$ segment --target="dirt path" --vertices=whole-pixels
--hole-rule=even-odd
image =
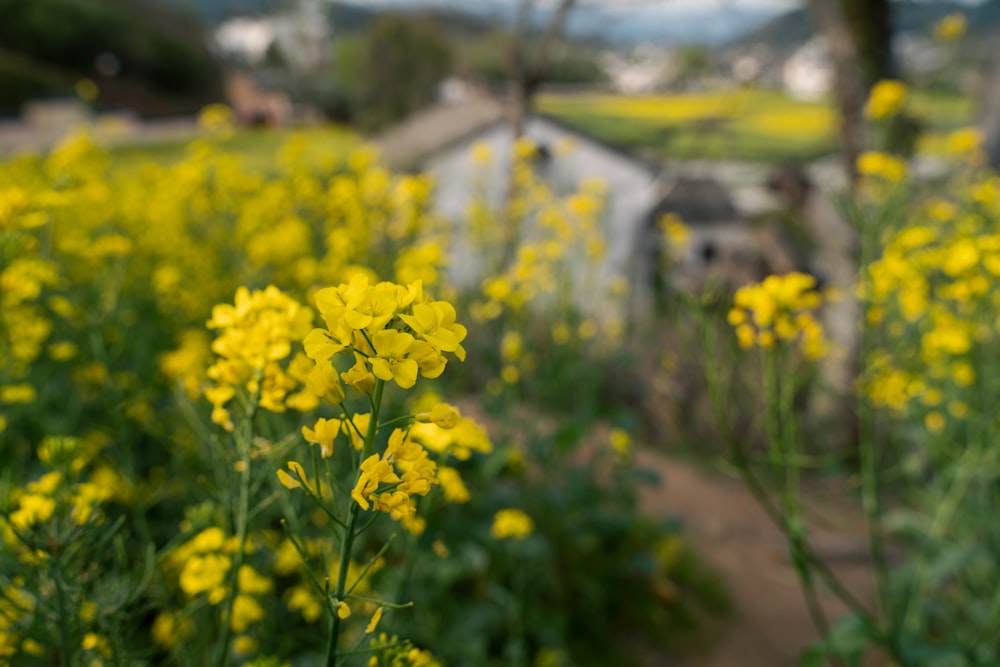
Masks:
[[[792,667],[797,664],[799,654],[816,636],[794,569],[790,566],[785,540],[740,481],[699,469],[690,463],[646,451],[639,454],[640,463],[660,474],[662,485],[646,490],[641,501],[647,512],[681,517],[692,541],[723,577],[733,600],[734,614],[709,652],[684,659],[682,667]],[[847,501],[845,494],[831,487],[809,489],[816,520],[824,529],[810,532],[812,545],[850,590],[863,599],[870,599],[873,589],[861,510]],[[836,619],[845,609],[832,594],[823,592],[821,602],[830,617]]]

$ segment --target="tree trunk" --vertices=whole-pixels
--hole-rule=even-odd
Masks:
[[[853,189],[857,179],[856,163],[866,144],[865,120],[862,113],[867,91],[861,73],[859,50],[853,34],[837,0],[808,0],[808,7],[815,23],[826,42],[832,63],[833,75],[833,89],[839,116],[838,132],[848,185]]]
[[[504,223],[506,227],[506,241],[503,256],[505,265],[509,263],[519,240],[521,221],[517,219],[512,204],[518,194],[514,176],[515,144],[524,134],[528,117],[531,112],[534,95],[544,79],[555,44],[560,36],[570,13],[577,0],[562,0],[545,29],[532,59],[529,53],[530,21],[534,0],[521,0],[515,22],[510,51],[510,77],[508,118],[512,134],[512,141],[504,197]]]
[[[899,74],[892,48],[892,10],[888,0],[840,0],[846,24],[855,41],[862,80],[865,88],[869,89],[880,80],[898,78]]]
[[[984,147],[987,153],[989,165],[995,169],[1000,169],[1000,52],[998,52],[994,59],[988,79],[984,82],[985,88],[984,95],[979,113],[979,126],[984,136]]]
[[[526,119],[530,115],[534,96],[538,88],[544,79],[555,45],[562,33],[569,15],[577,0],[562,0],[548,24],[534,53],[534,58],[530,57],[528,44],[533,0],[521,0],[514,28],[510,56],[510,122],[515,140],[523,135]]]

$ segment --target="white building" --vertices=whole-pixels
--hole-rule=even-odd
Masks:
[[[819,99],[831,91],[833,80],[833,68],[825,41],[822,37],[817,36],[811,39],[798,49],[786,60],[782,72],[782,82],[785,89],[789,94],[800,99],[809,100]]]
[[[451,252],[451,279],[458,285],[468,287],[478,286],[482,261],[469,251],[468,234],[464,231],[471,199],[484,196],[494,210],[500,210],[506,195],[513,136],[502,104],[490,98],[478,98],[457,104],[442,105],[423,111],[385,134],[379,142],[382,155],[391,168],[423,171],[433,176],[436,184],[435,209],[455,224],[454,245]],[[596,295],[614,293],[612,285],[616,280],[633,278],[638,249],[658,194],[657,168],[546,116],[529,116],[524,133],[538,149],[537,174],[557,196],[575,193],[586,179],[598,179],[606,185],[606,200],[600,223],[605,251],[601,264],[578,281],[578,307],[592,315],[626,318],[636,304],[646,301],[645,285],[632,284],[632,299],[610,303]],[[476,160],[476,152],[492,155],[490,161]]]
[[[223,56],[246,65],[261,65],[270,48],[275,47],[290,69],[299,72],[314,71],[329,63],[331,48],[332,29],[320,3],[315,0],[299,0],[292,10],[264,17],[234,17],[220,24],[213,33],[213,44]]]

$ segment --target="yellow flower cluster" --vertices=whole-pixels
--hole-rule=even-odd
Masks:
[[[103,613],[89,596],[93,594],[93,587],[76,579],[75,565],[90,570],[94,567],[80,537],[104,522],[103,505],[109,501],[127,499],[123,482],[117,474],[104,466],[95,467],[87,477],[82,474],[95,453],[91,443],[68,437],[48,437],[38,448],[39,460],[51,469],[24,486],[9,488],[7,509],[0,519],[0,560],[5,564],[0,579],[0,663],[16,664],[46,655],[49,650],[36,640],[39,636],[35,631],[40,620],[51,616],[56,594],[55,586],[40,585],[35,575],[48,571],[50,564],[63,568],[74,584],[71,592],[61,592],[67,599],[59,601],[67,613],[75,613],[80,629],[98,626],[95,617]],[[81,648],[93,654],[92,658],[108,657],[106,637],[88,631],[83,637]]]
[[[690,238],[691,234],[690,230],[675,213],[666,213],[659,218],[658,225],[662,232],[667,245],[666,260],[673,262],[679,260],[690,243]]]
[[[499,377],[491,378],[486,389],[495,395],[530,378],[541,364],[536,346],[523,339],[524,320],[541,316],[553,320],[552,336],[544,344],[592,344],[599,350],[611,348],[622,339],[629,283],[620,275],[625,267],[617,267],[608,255],[603,222],[608,189],[605,181],[587,177],[569,186],[542,179],[537,175],[537,146],[523,137],[513,148],[513,181],[505,208],[499,213],[489,210],[487,190],[471,201],[465,223],[469,253],[477,258],[480,297],[470,306],[470,315],[475,322],[503,321],[506,325],[499,336],[501,365]],[[484,146],[473,149],[472,163],[483,166]],[[555,147],[556,160],[573,149],[569,145]],[[567,324],[583,317],[580,327]]]
[[[340,380],[364,395],[372,395],[378,382],[392,382],[405,390],[413,387],[419,377],[436,378],[444,371],[449,355],[463,361],[466,355],[462,344],[468,330],[456,321],[456,311],[450,303],[425,296],[421,280],[406,285],[384,282],[371,285],[366,275],[360,272],[347,284],[321,289],[314,296],[326,328],[313,328],[304,338],[305,353],[314,363],[307,380],[311,391],[339,405],[345,399]],[[364,457],[350,496],[360,509],[386,512],[413,532],[421,532],[423,523],[417,519],[415,497],[426,495],[439,482],[437,463],[430,458],[429,451],[416,436],[459,429],[459,439],[469,426],[454,407],[438,402],[427,410],[418,411],[411,429],[394,428],[382,453],[367,450],[376,429],[370,413],[356,413],[346,418],[320,418],[310,427],[303,427],[302,435],[310,443],[319,446],[322,459],[333,455],[335,440],[343,433]],[[292,461],[277,473],[282,484],[289,489],[301,488],[318,497],[322,490],[318,481],[311,483],[300,463]],[[455,470],[446,474],[446,497],[459,498],[468,494]],[[334,365],[336,355],[351,356],[354,365],[338,375]]]
[[[978,165],[984,162],[986,158],[984,148],[984,137],[981,130],[976,127],[967,127],[956,130],[948,135],[946,142],[946,152],[949,156],[974,165]]]
[[[734,297],[734,304],[728,315],[728,321],[735,329],[739,345],[745,349],[756,345],[763,348],[771,348],[781,341],[798,344],[806,357],[814,360],[826,354],[828,345],[821,326],[814,314],[822,300],[813,276],[795,272],[781,276],[768,276],[763,282],[744,286],[737,291]]]
[[[967,20],[964,14],[956,12],[947,15],[940,19],[934,26],[934,35],[939,41],[948,42],[958,40],[964,35],[967,29]]]
[[[29,384],[17,381],[26,377],[33,363],[39,356],[53,328],[52,322],[41,303],[44,290],[57,283],[57,273],[53,263],[23,254],[24,248],[19,248],[22,254],[5,266],[0,262],[0,372],[0,377],[11,384],[0,384],[0,431],[4,430],[4,407],[11,404],[32,402],[35,398],[34,388]],[[0,259],[2,259],[5,232],[0,226]],[[4,205],[0,193],[0,208]],[[0,220],[4,213],[0,210]]]
[[[285,369],[280,363],[292,355],[292,341],[299,341],[312,326],[313,312],[289,297],[272,285],[264,290],[250,291],[242,286],[237,290],[234,305],[222,304],[215,306],[207,327],[219,331],[210,348],[218,357],[206,373],[215,384],[203,393],[213,406],[212,421],[229,430],[234,429],[230,414],[225,406],[236,394],[238,388],[243,388],[264,408],[273,412],[283,412],[286,408],[307,411],[318,406],[318,398],[307,390],[293,391],[301,387],[307,380],[311,365],[305,357],[296,354]]]
[[[927,417],[930,430],[941,430],[948,419],[963,419],[975,398],[978,361],[984,347],[995,343],[999,324],[989,314],[1000,308],[1000,235],[995,224],[1000,217],[1000,191],[996,176],[984,174],[974,177],[971,183],[955,183],[956,200],[934,199],[919,204],[905,218],[906,224],[885,234],[880,255],[865,271],[862,295],[867,303],[867,322],[883,328],[887,344],[878,351],[868,369],[865,388],[875,404],[898,412],[910,410]]]
[[[418,377],[435,378],[441,375],[447,363],[446,352],[464,361],[465,351],[461,344],[467,334],[466,328],[456,322],[455,308],[447,301],[436,301],[424,295],[422,283],[417,281],[406,286],[388,282],[371,285],[365,274],[357,274],[350,283],[319,290],[315,295],[316,303],[327,328],[312,329],[304,339],[306,353],[315,363],[314,374],[326,378],[334,377],[331,358],[340,353],[353,354],[355,362],[353,367],[341,375],[343,381],[364,394],[370,394],[377,379],[394,382],[404,390],[413,387]]]
[[[881,180],[890,184],[900,183],[907,175],[906,164],[902,160],[886,153],[873,151],[866,151],[859,156],[857,162],[857,170],[861,175]]]
[[[902,109],[908,97],[908,90],[905,84],[900,81],[891,79],[877,82],[872,88],[864,109],[865,116],[873,120],[882,120],[897,115]]]
[[[22,639],[22,627],[24,619],[29,619],[34,612],[37,603],[35,598],[22,587],[15,585],[8,585],[0,589],[0,659],[10,660],[14,656],[20,652],[36,656],[42,654],[42,647],[30,639]]]
[[[178,586],[187,598],[199,598],[214,606],[220,605],[232,595],[230,585],[235,554],[239,546],[239,538],[235,536],[227,538],[222,528],[210,527],[201,531],[172,551],[166,561],[167,571],[176,573]],[[243,634],[254,624],[265,618],[265,610],[259,599],[273,590],[273,581],[250,565],[243,562],[236,573],[235,584],[237,592],[233,600],[229,623],[234,633]],[[158,642],[170,645],[175,642],[177,630],[183,636],[191,627],[178,627],[179,620],[168,613],[160,614],[153,628],[153,634]],[[247,652],[253,650],[252,637],[237,637],[235,641]],[[168,628],[174,636],[167,636]]]
[[[350,497],[366,511],[371,505],[377,510],[391,514],[394,519],[406,519],[412,517],[417,509],[411,497],[426,495],[437,481],[436,473],[437,464],[429,458],[427,450],[411,439],[403,429],[395,429],[390,436],[386,451],[381,454],[373,454],[361,463],[361,472]]]
[[[511,508],[499,510],[495,515],[491,528],[491,535],[496,539],[523,539],[530,535],[534,528],[534,522],[527,514],[520,510]]]
[[[410,641],[401,639],[394,635],[390,636],[385,633],[380,633],[378,637],[371,641],[370,648],[372,654],[367,663],[368,667],[442,667],[442,663],[433,656],[429,651],[420,649],[412,645]]]
[[[30,560],[39,554],[28,554],[18,536],[37,530],[56,516],[76,526],[102,521],[101,505],[113,499],[126,500],[129,493],[126,484],[119,475],[106,466],[95,467],[86,478],[79,476],[90,461],[92,452],[85,452],[86,445],[77,439],[48,437],[41,445],[38,452],[41,462],[60,468],[48,472],[21,488],[12,488],[9,497],[13,508],[5,518],[0,518],[0,548],[5,546],[20,554],[21,560]]]

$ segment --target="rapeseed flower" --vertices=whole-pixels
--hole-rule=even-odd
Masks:
[[[822,304],[813,276],[794,272],[783,276],[771,275],[762,282],[741,287],[734,296],[733,306],[728,315],[728,321],[734,327],[740,347],[749,348],[755,345],[764,348],[771,348],[779,342],[796,343],[807,358],[814,359],[824,356],[828,347],[822,328],[813,312]]]
[[[865,106],[864,112],[867,117],[874,120],[881,120],[894,116],[899,113],[906,101],[908,94],[908,90],[905,84],[897,80],[883,80],[876,83],[872,88]]]
[[[967,27],[967,21],[965,15],[961,13],[955,12],[947,15],[942,18],[935,24],[933,29],[935,37],[939,40],[945,42],[955,41],[960,38],[965,34]]]
[[[530,535],[534,528],[534,521],[521,510],[510,508],[498,511],[495,515],[491,528],[491,535],[496,539],[523,539]]]

